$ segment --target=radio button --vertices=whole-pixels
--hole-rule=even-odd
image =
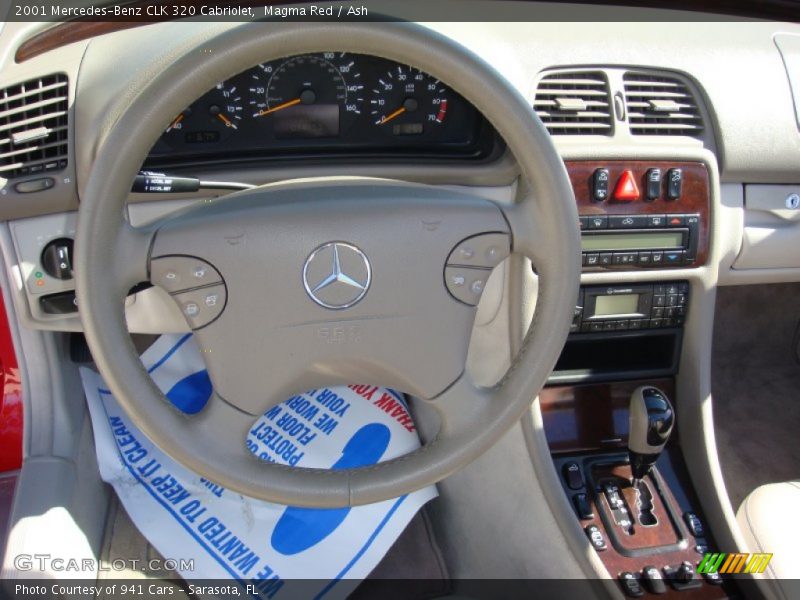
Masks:
[[[643,215],[612,215],[608,217],[608,225],[609,229],[620,229],[643,228],[648,227],[648,217]]]
[[[666,215],[647,215],[647,227],[656,228],[664,227],[666,224]]]
[[[612,265],[613,259],[613,254],[609,252],[605,252],[600,254],[599,264],[602,266],[607,266]]]
[[[589,230],[596,229],[606,229],[608,226],[608,217],[605,215],[591,215],[593,216],[588,216],[587,227]]]
[[[601,202],[608,199],[609,191],[609,170],[605,168],[599,168],[595,170],[593,177],[593,196],[595,201]]]

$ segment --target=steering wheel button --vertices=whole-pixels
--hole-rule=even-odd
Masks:
[[[457,265],[492,269],[510,255],[510,236],[505,233],[486,233],[476,235],[461,241],[451,252],[447,260],[447,265]]]
[[[226,289],[223,284],[216,285],[199,288],[177,294],[172,297],[177,302],[190,326],[194,330],[199,329],[213,322],[223,311],[226,301]]]
[[[208,294],[205,298],[205,302],[206,306],[211,307],[213,307],[217,305],[219,296],[218,294]]]
[[[223,280],[214,267],[202,260],[191,256],[162,256],[151,260],[151,282],[161,287],[169,293],[174,293],[219,282]]]
[[[445,281],[447,289],[454,298],[459,301],[472,306],[477,305],[484,289],[485,284],[490,273],[489,269],[483,268],[461,267],[451,267],[449,266],[445,268]]]

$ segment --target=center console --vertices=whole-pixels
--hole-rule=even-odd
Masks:
[[[715,551],[713,536],[707,529],[680,452],[680,432],[671,427],[682,400],[675,395],[685,325],[692,313],[692,269],[704,267],[709,257],[710,189],[708,169],[703,163],[679,161],[571,161],[567,166],[578,206],[582,244],[583,277],[567,342],[540,400],[545,432],[563,490],[592,548],[629,598],[671,594],[685,598],[724,598],[733,593],[732,584],[716,574],[698,575],[696,568],[706,551]],[[651,399],[662,398],[671,411],[669,429],[659,418]],[[650,426],[642,416],[642,410],[652,410]],[[613,273],[629,272],[615,281]],[[649,394],[647,403],[642,400],[642,390]],[[658,437],[660,445],[647,445]]]

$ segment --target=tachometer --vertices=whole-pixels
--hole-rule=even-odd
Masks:
[[[437,127],[445,121],[448,106],[447,89],[440,81],[421,71],[397,65],[378,78],[370,99],[370,113],[376,126],[394,135],[421,135],[429,128]]]
[[[347,129],[361,112],[363,103],[363,87],[354,59],[345,53],[326,52],[292,57],[283,61],[263,64],[253,71],[249,103],[254,118],[271,120],[274,133],[277,138],[303,138],[334,137]]]
[[[173,140],[189,144],[217,143],[240,128],[244,111],[241,96],[236,86],[222,82],[174,118],[170,124],[165,130],[164,140],[168,143]]]

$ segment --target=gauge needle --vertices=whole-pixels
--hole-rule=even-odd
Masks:
[[[238,129],[236,125],[226,117],[222,114],[220,112],[217,116],[227,127],[235,129]]]
[[[166,132],[170,131],[174,128],[181,122],[184,117],[184,113],[182,113],[167,127]]]
[[[386,123],[406,112],[406,107],[401,107],[387,116],[382,117],[381,119],[376,122],[376,124],[381,125]]]
[[[292,100],[288,101],[266,110],[262,110],[255,114],[254,117],[264,116],[277,111],[294,106],[298,104],[302,101],[300,97]]]

